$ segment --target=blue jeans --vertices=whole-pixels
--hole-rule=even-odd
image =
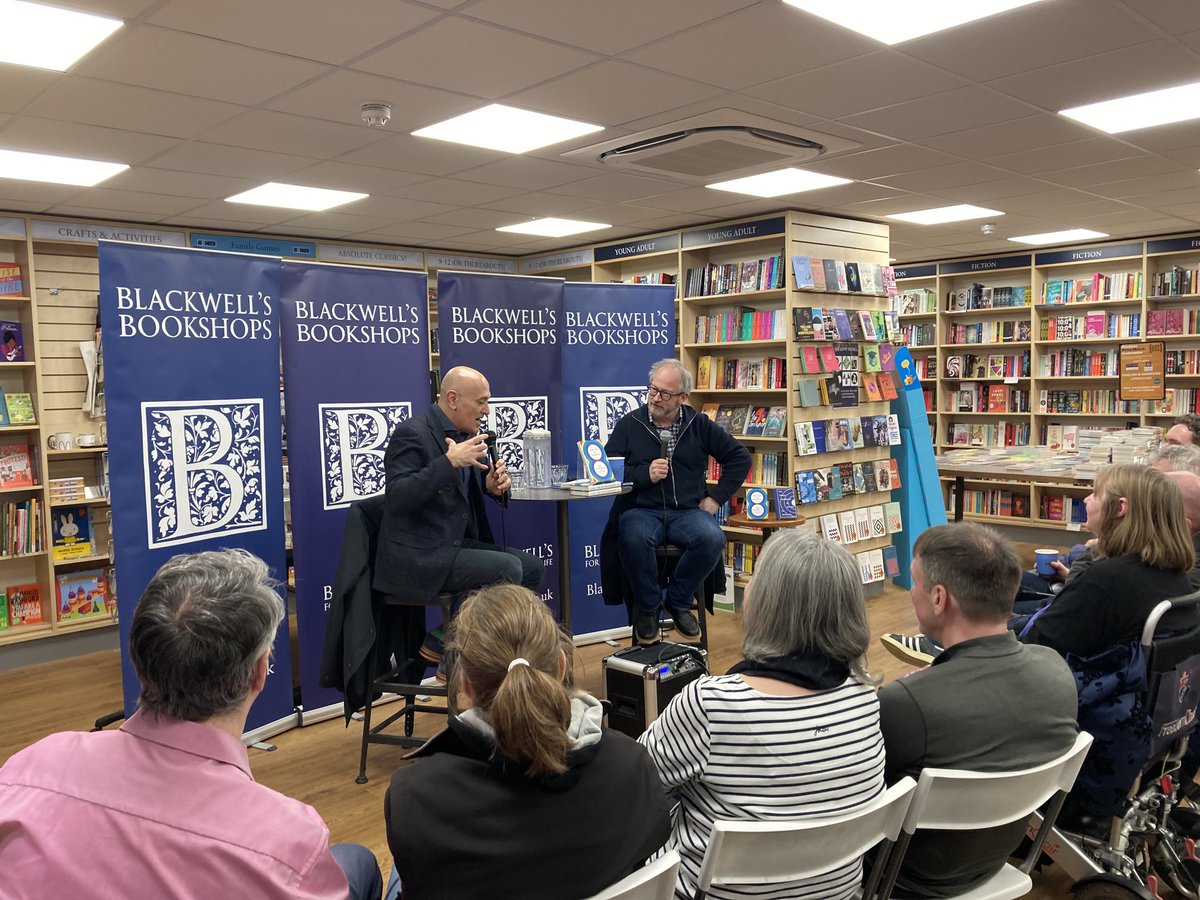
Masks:
[[[331,854],[347,876],[350,900],[379,900],[384,886],[380,870],[374,854],[363,845],[350,843],[343,843],[330,846]]]
[[[544,567],[540,559],[519,549],[494,545],[465,537],[453,561],[442,590],[446,592],[463,592],[498,583],[520,584],[536,592],[543,579]]]
[[[699,509],[675,509],[657,510],[635,508],[625,512],[619,520],[619,544],[623,567],[632,587],[638,608],[645,613],[656,613],[662,600],[655,549],[659,544],[671,544],[683,550],[667,589],[665,604],[668,609],[679,610],[690,608],[692,599],[705,578],[720,561],[725,547],[725,536],[713,516]]]

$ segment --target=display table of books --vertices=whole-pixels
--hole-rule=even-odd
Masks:
[[[789,518],[780,519],[773,513],[768,514],[765,518],[753,518],[744,512],[729,514],[726,524],[736,527],[747,528],[761,528],[768,537],[770,532],[776,529],[797,527],[806,523],[805,516],[799,515]]]
[[[627,483],[614,488],[615,482],[595,486],[593,490],[572,489],[567,486],[535,487],[515,484],[510,491],[510,498],[514,501],[556,502],[558,550],[558,587],[562,624],[569,634],[573,634],[572,625],[569,561],[570,557],[568,502],[610,497],[632,491],[632,485]]]
[[[968,491],[964,488],[967,482],[994,482],[998,485],[1024,485],[1063,488],[1090,488],[1094,476],[1076,471],[1087,463],[1087,453],[1058,451],[1036,448],[949,451],[936,457],[939,476],[953,479],[953,522],[963,521]],[[1038,509],[1039,516],[1032,516],[1030,495],[1026,493],[988,490],[981,501],[987,508],[972,511],[989,517],[1032,520],[1039,518],[1066,524],[1082,520],[1068,514],[1059,504],[1057,514],[1053,504]]]

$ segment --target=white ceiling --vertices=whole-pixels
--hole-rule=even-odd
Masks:
[[[1052,0],[890,48],[771,0],[210,0],[61,0],[65,4],[122,18],[127,25],[65,74],[0,65],[0,147],[125,162],[132,168],[95,188],[80,189],[0,179],[0,210],[522,255],[787,208],[799,208],[865,218],[954,203],[973,203],[1003,210],[995,236],[981,236],[978,222],[929,227],[892,223],[892,253],[902,262],[1018,249],[1006,236],[1081,226],[1121,237],[1200,230],[1200,120],[1109,136],[1055,115],[1061,108],[1200,79],[1200,3],[1195,0]],[[566,152],[718,109],[831,135],[858,145],[808,163],[811,169],[856,180],[855,184],[762,201],[645,174],[627,174]],[[409,132],[492,101],[601,124],[606,131],[518,157],[417,138]],[[365,192],[371,197],[325,214],[224,203],[225,197],[270,180]],[[497,226],[546,215],[613,223],[606,232],[555,240],[495,232]],[[367,100],[389,101],[394,113],[387,129],[368,128],[358,109]]]

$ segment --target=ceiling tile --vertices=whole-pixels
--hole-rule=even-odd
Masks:
[[[841,118],[853,113],[874,109],[966,86],[964,79],[893,50],[883,50],[744,89],[746,93],[787,106],[796,106],[828,118]]]
[[[259,180],[171,170],[144,166],[135,166],[104,182],[106,188],[181,197],[225,197],[247,190],[260,184]]]
[[[126,20],[134,19],[140,16],[145,10],[154,5],[157,0],[72,0],[69,6],[74,9]]]
[[[1095,195],[1063,188],[1052,188],[1048,186],[1048,190],[1038,193],[1008,198],[1004,203],[1005,211],[1015,213],[1025,212],[1045,216],[1048,209],[1051,213],[1059,206],[1067,206],[1096,199]]]
[[[499,152],[403,134],[384,138],[369,145],[342,155],[339,160],[347,163],[398,169],[402,171],[431,175],[447,175],[477,167],[508,156]]]
[[[434,18],[438,13],[420,5],[399,0],[355,0],[352,9],[322,0],[255,0],[251,4],[240,0],[206,0],[202,4],[190,0],[173,0],[151,14],[150,20],[155,24],[312,60],[341,64]]]
[[[1005,198],[1042,192],[1055,186],[1037,179],[1014,177],[998,179],[994,181],[938,190],[938,194],[961,202],[969,202],[981,205],[993,205],[1002,204]]]
[[[384,139],[385,134],[360,122],[357,126],[340,124],[265,110],[252,110],[207,130],[197,137],[202,141],[283,153],[302,147],[306,154],[317,157],[333,157]]]
[[[1027,105],[979,86],[969,86],[901,103],[871,112],[839,118],[846,124],[905,141],[914,141],[971,128],[1027,117],[1032,111]]]
[[[4,87],[0,92],[0,111],[16,113],[21,111],[27,104],[57,82],[67,80],[69,76],[56,72],[15,65],[3,65],[0,69],[0,83]]]
[[[1071,120],[1055,115],[1039,114],[1033,116],[941,134],[929,140],[927,145],[941,151],[969,158],[985,158],[1011,152],[1087,139],[1095,137],[1095,132]]]
[[[326,188],[373,194],[389,192],[423,180],[425,176],[377,167],[355,165],[339,162],[319,162],[294,171],[288,175],[298,183],[321,186]]]
[[[1088,189],[1108,197],[1125,198],[1155,193],[1193,189],[1200,186],[1200,173],[1193,169],[1182,169],[1175,172],[1137,177],[1096,185],[1090,185]]]
[[[343,69],[331,72],[272,99],[264,106],[283,112],[358,126],[362,124],[361,109],[364,102],[377,101],[389,103],[392,108],[391,118],[382,133],[408,133],[437,121],[478,108],[481,102],[476,98],[372,74]]]
[[[122,29],[77,64],[72,71],[79,75],[159,90],[246,105],[255,105],[278,93],[328,71],[325,65],[276,53],[253,49],[237,44],[150,26],[133,29]]]
[[[780,3],[759,3],[745,9],[648,44],[623,54],[624,58],[697,81],[737,90],[775,80],[878,49],[877,42]]]
[[[491,229],[514,224],[535,218],[531,216],[522,216],[506,212],[469,207],[458,209],[445,213],[423,218],[422,222],[469,227],[477,229]]]
[[[1122,143],[1108,138],[1093,138],[1091,139],[997,155],[988,158],[987,162],[999,168],[1022,174],[1034,175],[1057,171],[1093,163],[1108,162],[1141,155]]]
[[[177,141],[172,138],[29,116],[21,116],[0,132],[0,143],[7,149],[22,150],[137,165],[176,145]]]
[[[435,241],[448,241],[462,235],[477,231],[477,229],[459,226],[440,225],[433,223],[407,222],[399,222],[380,229],[375,229],[353,235],[356,239],[379,241],[396,240],[401,242],[418,243],[422,246],[426,246]]]
[[[127,85],[123,85],[72,75],[56,82],[24,109],[25,113],[46,118],[85,123],[117,129],[183,138],[190,138],[244,110],[242,106]]]
[[[11,204],[16,202],[31,204],[44,208],[57,203],[61,203],[81,193],[79,186],[68,186],[37,182],[0,178],[0,208],[16,209]]]
[[[1126,179],[1151,175],[1157,175],[1178,171],[1181,165],[1172,160],[1151,156],[1135,156],[1129,158],[1075,167],[1043,174],[1042,178],[1046,181],[1070,187],[1088,187],[1106,184]]]
[[[519,189],[494,186],[480,183],[441,178],[427,179],[390,191],[390,195],[406,199],[425,200],[464,206],[473,206],[523,193]]]
[[[295,216],[297,211],[252,204],[232,203],[221,200],[198,206],[189,211],[189,215],[211,219],[218,219],[231,223],[229,227],[237,227],[246,225],[267,226],[275,227]]]
[[[70,198],[70,205],[76,209],[85,207],[93,210],[90,215],[111,217],[115,214],[151,214],[159,216],[171,216],[183,214],[205,204],[205,199],[162,195],[96,187]]]
[[[592,54],[458,17],[437,20],[416,34],[401,39],[352,63],[355,69],[474,95],[482,98],[495,99],[565,73],[595,61],[596,57]]]
[[[163,169],[247,178],[257,181],[284,180],[284,175],[312,164],[313,159],[287,154],[270,153],[259,150],[193,141],[179,144],[156,157],[152,162],[155,166]]]
[[[1052,112],[1067,108],[1175,85],[1190,80],[1181,73],[1197,73],[1196,55],[1171,40],[1156,40],[1120,48],[1110,52],[1059,63],[990,82],[988,86]],[[1091,23],[1089,19],[1087,33],[1090,42]]]
[[[609,60],[592,65],[505,98],[507,104],[548,114],[557,115],[606,126],[617,125],[648,116],[664,109],[675,108],[721,95],[720,89],[620,60]]]
[[[460,175],[463,179],[533,190],[540,190],[590,177],[595,173],[587,167],[518,156],[504,159],[464,171]]]
[[[1055,0],[1034,4],[980,21],[906,42],[898,46],[905,52],[975,81],[984,81],[1037,69],[1051,62],[1071,60],[1157,38],[1158,34],[1120,6],[1107,0]]]
[[[889,176],[874,181],[900,190],[922,192],[927,191],[934,192],[938,189],[989,182],[1005,174],[1002,170],[983,164],[972,162],[957,162],[949,165]]]
[[[820,158],[804,166],[804,168],[828,174],[859,180],[879,179],[890,175],[955,164],[961,162],[956,157],[912,144],[895,144],[881,148]]]
[[[483,0],[469,7],[469,15],[492,23],[580,47],[605,55],[615,55],[639,45],[688,29],[743,7],[752,5],[756,0],[657,0],[653,4],[639,0],[608,0],[601,4],[583,0],[557,0],[553,4],[540,0]]]
[[[577,211],[592,205],[593,201],[567,195],[538,192],[522,192],[503,199],[476,204],[481,208],[500,211],[509,216],[511,221],[513,216],[582,218],[576,215]]]
[[[289,219],[282,227],[292,231],[301,228],[310,229],[327,234],[355,232],[389,226],[392,222],[391,218],[357,214],[355,207],[360,205],[361,201],[340,208],[336,211],[318,212],[299,216]]]
[[[397,222],[414,220],[452,211],[457,207],[448,204],[380,195],[373,195],[355,203],[355,214],[385,218]]]
[[[1121,140],[1150,152],[1160,152],[1165,153],[1172,150],[1200,148],[1200,120],[1194,119],[1187,121],[1122,133],[1118,136]]]
[[[613,202],[641,199],[676,190],[680,187],[679,183],[627,174],[612,173],[558,186],[549,189],[550,193],[581,197],[593,200],[604,200]]]

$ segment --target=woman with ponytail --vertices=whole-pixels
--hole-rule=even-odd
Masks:
[[[388,838],[405,899],[522,897],[528,900],[587,898],[633,871],[665,843],[670,831],[669,807],[648,754],[629,737],[603,728],[601,702],[572,687],[572,643],[559,629],[545,605],[525,587],[503,584],[482,589],[467,599],[450,626],[446,653],[451,662],[451,690],[468,706],[412,756],[418,761],[395,772],[384,803]]]

